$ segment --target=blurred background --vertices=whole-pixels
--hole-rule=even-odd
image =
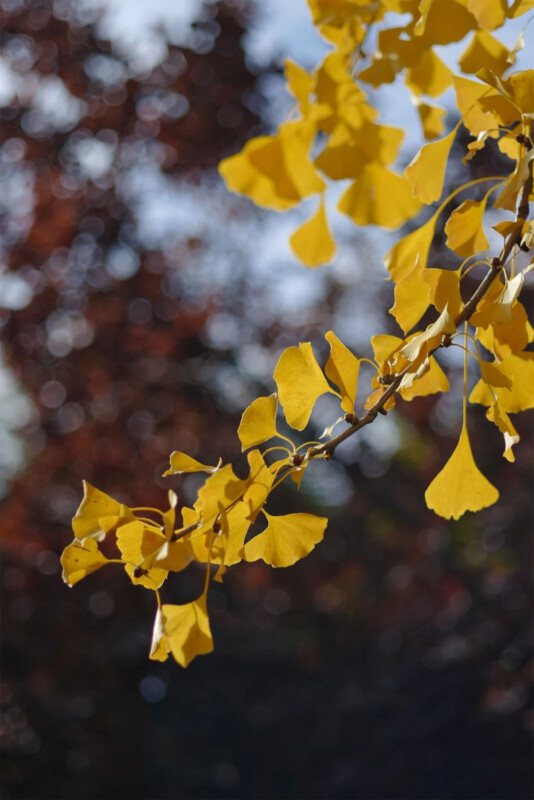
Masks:
[[[283,347],[311,340],[318,355],[326,355],[324,334],[330,327],[359,355],[369,355],[369,335],[395,329],[381,256],[395,238],[359,230],[337,216],[333,226],[340,245],[334,265],[311,272],[295,262],[287,236],[311,206],[283,215],[262,211],[224,189],[215,165],[254,135],[272,130],[292,106],[281,73],[285,56],[312,67],[326,49],[311,25],[304,0],[253,2],[242,0],[1,0],[1,267],[0,465],[3,621],[1,695],[2,798],[14,798],[475,798],[531,798],[532,672],[531,640],[532,427],[527,415],[516,420],[522,438],[513,467],[503,459],[500,435],[486,424],[482,407],[469,409],[469,429],[478,464],[502,494],[498,505],[449,525],[424,507],[423,492],[454,447],[459,428],[460,362],[448,353],[452,393],[406,403],[339,449],[336,460],[307,471],[300,492],[282,487],[269,503],[274,514],[305,510],[330,517],[325,539],[305,561],[283,571],[259,563],[234,567],[208,598],[216,653],[196,659],[188,669],[148,661],[155,598],[111,566],[70,589],[61,582],[59,553],[71,539],[70,520],[81,499],[83,478],[129,505],[164,506],[168,487],[191,503],[198,487],[197,477],[161,479],[172,449],[184,450],[210,464],[221,458],[243,468],[236,431],[241,411],[255,396],[273,391],[272,370]],[[202,577],[194,566],[164,586],[166,603],[194,598]],[[507,169],[502,155],[488,147],[469,167],[476,175]],[[326,397],[319,402],[307,435],[314,438],[338,415]],[[453,264],[439,228],[432,252],[435,265]],[[450,179],[464,171],[460,148]]]

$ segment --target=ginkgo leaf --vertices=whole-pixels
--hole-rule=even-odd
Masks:
[[[341,408],[348,413],[353,413],[357,389],[360,361],[338,338],[331,330],[324,335],[330,346],[330,354],[325,369],[325,374],[339,389],[342,397]]]
[[[462,258],[488,249],[489,245],[483,229],[483,220],[486,204],[485,200],[480,201],[466,200],[453,210],[445,226],[445,231],[447,235],[447,246]]]
[[[139,520],[136,520],[120,527],[117,532],[117,545],[124,561],[126,571],[133,583],[142,585],[146,588],[153,590],[160,587],[167,576],[168,571],[160,566],[150,567],[147,561],[151,556],[155,558],[160,549],[167,541],[165,536],[159,529],[150,526]]]
[[[493,30],[501,26],[505,20],[507,11],[507,4],[506,0],[468,0],[467,5],[468,10],[475,16],[480,27],[485,30]]]
[[[524,352],[504,358],[499,364],[499,370],[507,375],[512,381],[511,387],[493,387],[491,390],[483,379],[478,382],[470,394],[469,402],[490,406],[494,404],[496,395],[501,410],[507,413],[517,413],[534,407],[534,352]]]
[[[373,349],[374,357],[375,361],[381,366],[389,356],[403,344],[403,340],[401,338],[387,334],[382,334],[371,337],[371,345]]]
[[[263,511],[268,523],[267,528],[244,545],[244,557],[246,561],[254,561],[262,559],[273,567],[286,567],[292,565],[310,553],[318,542],[322,541],[328,520],[326,518],[304,513],[291,514],[280,516],[272,516]]]
[[[277,402],[276,393],[266,397],[259,397],[252,402],[243,413],[238,430],[238,434],[242,447],[243,451],[262,443],[278,435],[276,424]]]
[[[95,540],[89,538],[82,543],[76,540],[66,547],[63,552],[61,558],[61,564],[63,569],[62,576],[65,583],[72,587],[89,574],[95,571],[110,561],[101,553]]]
[[[486,67],[492,70],[495,74],[500,75],[506,70],[509,65],[507,60],[509,53],[507,48],[490,34],[483,30],[475,32],[467,48],[459,59],[459,65],[464,73],[475,73],[482,67]]]
[[[412,337],[399,351],[399,355],[411,362],[415,362],[422,357],[424,358],[428,353],[439,345],[444,334],[454,333],[456,329],[455,323],[446,307],[435,322],[428,326],[426,330]]]
[[[352,218],[355,223],[361,225],[374,224],[389,229],[396,228],[417,214],[420,209],[421,205],[413,196],[408,181],[400,175],[387,169],[376,163],[372,163],[365,166],[360,176],[346,191],[339,200],[338,209]]]
[[[512,449],[514,445],[518,443],[520,438],[511,421],[507,414],[500,406],[497,401],[489,407],[486,413],[487,419],[494,423],[498,428],[504,437],[505,447],[503,455],[509,462],[515,462],[515,456]]]
[[[418,257],[422,266],[426,266],[429,251],[434,237],[437,214],[435,214],[421,226],[397,242],[385,256],[384,263],[394,281],[397,282],[410,273]]]
[[[418,62],[412,66],[407,70],[405,82],[407,87],[417,94],[423,94],[432,97],[436,97],[442,94],[451,84],[452,80],[451,71],[436,54],[432,49],[426,49],[422,54]]]
[[[414,28],[415,36],[425,36],[425,40],[437,44],[447,44],[461,40],[469,30],[474,29],[477,25],[477,21],[460,0],[421,0],[418,7],[421,15]]]
[[[186,568],[193,560],[194,556],[190,541],[184,538],[180,538],[175,541],[167,540],[156,553],[151,565],[163,570],[168,571],[179,572]]]
[[[315,403],[319,396],[327,392],[333,393],[324,376],[316,360],[310,342],[300,343],[298,347],[290,347],[283,352],[274,371],[274,378],[278,387],[278,395],[287,421],[290,426],[298,430],[304,429],[308,422]]]
[[[238,563],[242,560],[244,541],[251,524],[250,513],[251,509],[250,504],[245,501],[236,503],[230,510],[222,515],[223,525],[225,540],[223,544],[224,548],[223,565],[228,566]]]
[[[459,314],[463,304],[460,292],[460,286],[461,270],[427,269],[422,273],[422,279],[428,286],[428,293],[429,300],[440,313],[448,306],[448,311],[454,320]]]
[[[496,363],[485,361],[479,361],[479,365],[482,378],[487,385],[496,388],[511,388],[512,384],[512,380],[506,373],[502,371]]]
[[[436,201],[441,197],[449,153],[456,135],[456,126],[451,133],[439,141],[429,143],[423,146],[409,165],[405,169],[404,174],[412,187],[414,196],[426,204]]]
[[[213,643],[207,611],[206,598],[204,594],[198,599],[183,605],[163,604],[157,632],[162,634],[159,640],[152,642],[151,659],[156,655],[160,656],[157,660],[161,660],[161,652],[167,648],[179,664],[185,668],[197,655],[207,654],[213,651]]]
[[[444,120],[446,116],[446,110],[440,107],[431,105],[423,102],[418,102],[416,106],[421,122],[425,140],[429,140],[434,139],[442,135],[445,129],[445,125]]]
[[[456,94],[456,104],[462,116],[462,122],[474,137],[485,131],[494,130],[497,136],[498,120],[490,113],[481,108],[479,102],[482,97],[488,94],[488,90],[486,86],[476,81],[460,76],[453,76],[453,81]]]
[[[313,88],[313,78],[304,68],[287,58],[284,63],[284,68],[288,89],[298,102],[301,112],[305,115],[309,107],[309,98]]]
[[[262,508],[272,488],[275,478],[275,474],[269,470],[262,455],[259,450],[254,450],[248,453],[247,457],[250,469],[250,474],[243,500],[248,510],[248,516],[251,522],[255,521],[257,515]]]
[[[323,198],[321,198],[318,208],[314,215],[295,231],[290,238],[290,246],[297,257],[306,267],[316,267],[331,261],[336,253],[336,245],[327,222]]]
[[[473,457],[466,426],[464,424],[461,432],[459,441],[453,453],[443,468],[430,484],[425,493],[425,499],[427,506],[440,516],[449,519],[458,519],[467,511],[476,512],[495,503],[499,497],[499,492],[485,477],[477,467]]]
[[[515,0],[510,8],[507,15],[511,18],[515,18],[520,16],[530,10],[534,8],[534,0]]]
[[[403,387],[401,382],[400,394],[405,401],[411,401],[413,398],[426,396],[440,392],[447,392],[451,388],[447,377],[434,357],[429,358],[428,368],[423,374],[412,381],[410,386]]]
[[[389,311],[395,318],[402,330],[406,333],[417,324],[429,306],[429,295],[428,286],[423,279],[424,270],[418,258],[411,272],[397,283],[394,290],[395,303]]]
[[[82,541],[93,538],[97,541],[102,541],[106,535],[123,522],[135,519],[134,515],[128,507],[121,504],[85,481],[83,481],[84,497],[72,521],[72,527],[76,538]]]
[[[236,477],[230,464],[227,464],[209,477],[203,485],[198,491],[198,497],[195,505],[195,509],[201,512],[203,520],[207,522],[215,518],[222,508],[225,509],[238,499],[246,487],[246,482],[241,480]]]
[[[512,314],[513,305],[517,299],[522,288],[524,280],[524,276],[522,272],[518,272],[512,279],[506,281],[499,296],[489,303],[481,310],[475,312],[470,320],[474,326],[485,328],[489,325],[501,325],[510,321]]]
[[[494,202],[494,207],[510,210],[515,210],[515,206],[518,193],[522,188],[529,176],[530,163],[534,158],[534,147],[526,152],[524,156],[517,162],[515,170],[507,180],[503,189]]]
[[[170,469],[163,473],[163,477],[176,474],[192,473],[201,472],[212,473],[216,471],[217,467],[214,467],[203,464],[190,456],[182,452],[174,451],[170,457]]]
[[[372,408],[379,402],[383,395],[387,390],[387,386],[382,386],[378,388],[368,396],[364,404],[364,409],[368,410]],[[383,408],[385,411],[390,410],[394,408],[396,403],[395,395],[391,395],[384,403]]]

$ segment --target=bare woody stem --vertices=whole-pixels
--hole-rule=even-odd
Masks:
[[[462,323],[468,321],[502,269],[515,246],[520,243],[522,225],[528,217],[529,205],[529,199],[533,186],[532,160],[529,166],[529,175],[523,186],[516,217],[517,226],[507,239],[499,257],[493,259],[490,269],[464,307],[462,311],[454,321],[457,329]],[[385,406],[390,397],[397,392],[404,376],[410,371],[410,364],[403,371],[396,376],[376,403],[369,409],[365,415],[340,434],[322,445],[311,448],[307,454],[309,459],[322,455],[327,458],[331,457],[338,445],[375,420],[379,413],[386,413]]]

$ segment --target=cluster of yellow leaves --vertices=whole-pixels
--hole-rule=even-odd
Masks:
[[[121,564],[132,582],[156,593],[157,603],[150,658],[163,661],[171,654],[182,666],[213,648],[208,612],[209,582],[222,580],[228,566],[261,559],[273,567],[287,567],[309,554],[323,538],[327,519],[303,513],[274,516],[264,509],[270,494],[288,476],[299,486],[312,460],[329,457],[338,443],[332,429],[344,420],[356,430],[361,421],[354,413],[362,360],[374,364],[369,393],[361,403],[365,424],[394,407],[396,393],[405,401],[450,389],[448,379],[433,355],[439,348],[459,344],[465,349],[463,422],[457,447],[424,494],[428,507],[445,518],[458,518],[467,511],[477,511],[497,501],[498,492],[476,466],[467,431],[467,353],[476,359],[481,375],[468,400],[487,407],[486,417],[504,437],[504,458],[514,461],[513,447],[520,439],[508,415],[534,407],[534,353],[527,349],[534,335],[519,294],[534,262],[519,270],[514,261],[497,264],[498,274],[475,306],[462,296],[462,282],[472,258],[492,269],[484,223],[489,197],[495,191],[492,207],[504,212],[517,211],[516,220],[505,218],[492,226],[504,241],[527,251],[534,246],[534,223],[528,220],[524,203],[534,199],[530,179],[534,158],[534,69],[505,76],[522,44],[522,37],[510,51],[491,34],[506,21],[534,8],[534,0],[376,0],[308,0],[314,22],[333,49],[311,74],[290,60],[285,65],[287,85],[295,100],[294,114],[272,135],[257,137],[219,166],[228,187],[264,207],[283,212],[318,194],[315,212],[290,238],[292,249],[305,266],[314,267],[332,260],[336,247],[329,225],[325,195],[328,181],[350,180],[337,206],[357,224],[395,228],[414,217],[423,206],[441,202],[426,221],[396,243],[384,260],[394,287],[394,303],[390,310],[404,337],[382,334],[371,337],[374,361],[357,358],[331,330],[325,336],[331,350],[323,369],[308,342],[286,349],[273,372],[278,393],[255,399],[244,412],[237,432],[248,463],[248,474],[240,479],[229,464],[206,465],[182,452],[173,452],[167,474],[206,473],[194,506],[178,508],[178,497],[171,490],[168,510],[129,508],[89,485],[73,522],[74,539],[62,555],[63,579],[71,586],[106,564]],[[399,128],[379,124],[362,84],[377,88],[400,75],[412,94],[426,142],[401,174],[394,167],[405,132]],[[459,187],[442,200],[448,160],[460,124],[472,137],[463,161],[471,161],[491,138],[510,161],[509,176],[482,178]],[[338,397],[341,417],[322,434],[327,441],[296,444],[278,429],[279,410],[288,426],[299,432],[307,428],[315,403],[325,393]],[[427,263],[438,220],[456,195],[485,180],[493,183],[482,199],[467,199],[448,212],[444,227],[449,248],[461,261],[455,269],[431,268]],[[160,591],[170,572],[180,572],[195,564],[204,566],[203,588],[191,603],[162,604]],[[455,89],[460,123],[444,137],[444,110],[429,102],[451,86]],[[454,75],[432,48],[460,41],[467,33],[472,36],[458,63],[462,74]],[[379,22],[376,51],[366,64],[363,52],[370,30]],[[430,308],[436,321],[414,331]],[[467,317],[473,333],[455,331]],[[254,526],[261,514],[266,526],[258,533]],[[395,13],[403,15],[397,24],[387,25]]]

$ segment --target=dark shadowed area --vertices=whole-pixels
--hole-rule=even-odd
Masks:
[[[190,504],[198,487],[195,477],[162,479],[171,450],[183,450],[207,463],[232,461],[244,472],[236,431],[241,411],[256,395],[273,392],[272,370],[283,347],[308,340],[325,356],[324,332],[332,326],[352,348],[368,356],[369,336],[385,327],[391,298],[369,233],[345,232],[337,266],[310,273],[288,257],[286,221],[226,192],[214,168],[222,158],[238,150],[250,136],[269,131],[273,99],[280,95],[280,63],[254,63],[243,43],[260,9],[245,0],[205,3],[155,2],[149,40],[116,42],[103,2],[1,0],[0,228],[6,268],[0,275],[3,363],[0,375],[0,458],[3,610],[1,694],[2,797],[8,800],[125,798],[302,798],[526,800],[532,796],[533,666],[531,637],[532,417],[516,420],[521,439],[514,466],[504,461],[499,433],[487,430],[482,407],[469,412],[470,435],[479,465],[501,492],[500,504],[452,524],[438,518],[424,506],[424,491],[456,443],[458,416],[450,398],[428,397],[404,404],[307,476],[300,492],[284,487],[269,500],[273,513],[307,510],[330,517],[325,540],[303,561],[284,571],[260,563],[236,565],[208,596],[216,652],[196,659],[188,669],[147,660],[155,606],[152,593],[132,585],[119,566],[110,566],[70,589],[62,583],[59,556],[71,539],[70,521],[81,499],[83,478],[128,505],[164,507],[169,487]],[[164,602],[184,602],[196,594],[204,576],[196,565],[167,581]],[[332,421],[328,405],[320,405],[307,438]],[[488,146],[472,170],[499,170]],[[433,252],[444,264],[443,242],[438,233]],[[452,378],[460,376],[461,365],[451,361]],[[132,16],[151,5],[132,3]]]

